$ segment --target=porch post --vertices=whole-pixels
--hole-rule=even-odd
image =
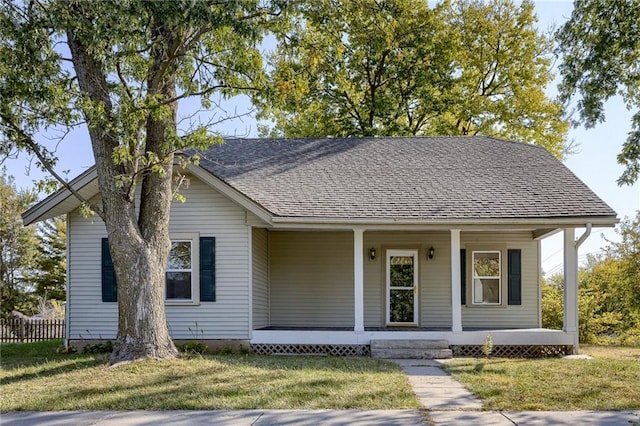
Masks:
[[[364,332],[364,294],[363,251],[363,235],[364,229],[358,228],[353,228],[354,236],[354,251],[353,255],[354,267],[354,332]]]
[[[461,276],[460,243],[460,229],[451,229],[451,282],[451,297],[452,327],[452,333],[462,333],[461,294]]]
[[[578,291],[577,287],[578,265],[578,253],[575,241],[575,228],[564,228],[564,316],[563,331],[567,333],[574,333],[574,353],[578,353],[579,345],[578,320]]]

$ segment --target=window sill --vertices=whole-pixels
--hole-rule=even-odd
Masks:
[[[164,300],[165,306],[200,306],[200,301],[185,300]]]
[[[506,304],[500,303],[480,303],[476,304],[467,304],[466,307],[469,308],[502,308],[507,306]]]

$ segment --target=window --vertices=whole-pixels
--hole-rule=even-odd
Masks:
[[[473,284],[472,288],[473,294],[473,304],[492,304],[499,305],[501,302],[501,251],[473,251],[472,256],[472,262]]]
[[[192,247],[192,241],[188,240],[179,240],[171,242],[171,249],[168,256],[166,271],[166,300],[192,300],[193,296],[192,291],[193,273],[192,264],[193,266],[192,256],[193,252]]]
[[[196,305],[203,301],[210,302],[216,302],[215,269],[215,237],[201,237],[196,233],[185,233],[183,234],[173,235],[165,273],[165,300],[168,305]],[[117,285],[116,278],[107,238],[102,238],[102,302],[117,302]]]
[[[200,252],[199,235],[187,233],[185,234],[172,234],[171,248],[168,256],[166,270],[165,299],[167,303],[176,304],[196,304],[200,302],[200,287],[199,283],[200,271]]]

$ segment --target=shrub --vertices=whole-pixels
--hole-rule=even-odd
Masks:
[[[208,346],[203,342],[196,342],[190,341],[178,346],[178,348],[181,352],[189,354],[204,354],[208,352]]]
[[[113,350],[113,345],[111,341],[107,341],[103,343],[89,344],[83,346],[83,353],[93,353],[97,354],[104,353],[111,353]]]

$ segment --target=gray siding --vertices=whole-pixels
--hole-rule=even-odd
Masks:
[[[533,240],[530,233],[472,233],[462,232],[461,237],[461,247],[490,247],[501,246],[503,250],[503,279],[506,279],[506,249],[522,249],[522,305],[486,306],[471,306],[471,268],[470,261],[467,262],[467,305],[462,307],[463,328],[534,328],[540,326],[539,309],[539,281],[538,246],[537,241]],[[502,298],[507,301],[506,285],[503,286]],[[467,250],[467,260],[471,257],[468,249]]]
[[[365,259],[364,263],[365,307],[365,327],[380,327],[385,325],[386,303],[386,292],[385,271],[386,249],[410,249],[419,250],[418,270],[419,274],[419,327],[448,330],[451,326],[451,303],[450,232],[419,232],[407,233],[385,232],[364,232]],[[503,274],[506,280],[506,249],[522,249],[522,306],[509,305],[492,307],[482,306],[471,306],[471,289],[467,288],[467,306],[462,306],[463,328],[524,328],[539,327],[539,306],[538,289],[539,285],[538,244],[532,238],[530,233],[480,233],[462,232],[461,237],[461,247],[474,247],[478,248],[499,246],[503,248]],[[427,260],[427,249],[432,246],[436,249],[434,258]],[[377,252],[376,260],[370,260],[368,254],[369,248],[375,248]],[[466,262],[468,266],[467,281],[470,281],[470,262]],[[502,296],[506,300],[506,284]]]
[[[385,325],[386,309],[386,288],[385,275],[386,249],[411,249],[418,250],[419,296],[419,326],[433,328],[451,328],[450,251],[450,234],[446,232],[407,232],[403,233],[391,232],[364,232],[364,246],[367,255],[364,262],[365,322],[365,327],[380,327]],[[434,259],[427,260],[427,249],[432,246],[436,249]],[[368,254],[369,248],[375,248],[377,252],[376,260],[370,260]]]
[[[271,326],[346,327],[353,327],[354,322],[353,273],[353,232],[277,232],[273,231],[269,233],[270,261],[270,314]]]
[[[253,268],[252,275],[253,287],[252,291],[253,305],[253,328],[256,329],[269,326],[269,293],[268,284],[269,280],[268,261],[268,232],[262,228],[252,228],[252,258]]]
[[[204,302],[195,306],[166,306],[167,316],[172,337],[179,339],[192,339],[197,337],[211,339],[249,339],[249,235],[244,210],[196,178],[191,176],[191,185],[182,192],[187,198],[186,203],[174,202],[171,215],[170,233],[197,233],[201,236],[216,236],[216,302]],[[69,213],[69,301],[70,339],[91,338],[115,338],[117,331],[117,303],[102,303],[101,298],[101,238],[106,236],[104,225],[98,217],[84,218],[76,211]]]

